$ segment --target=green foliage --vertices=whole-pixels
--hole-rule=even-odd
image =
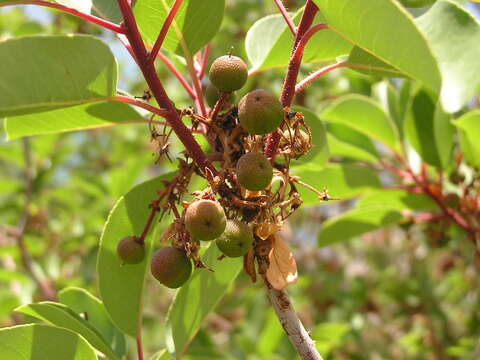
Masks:
[[[65,329],[36,324],[30,324],[0,329],[0,343],[2,350],[2,356],[6,359],[14,359],[16,358],[45,360],[49,359],[68,360],[97,360],[94,350],[87,342],[84,338],[75,333]]]

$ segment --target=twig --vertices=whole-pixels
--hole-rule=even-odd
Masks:
[[[159,79],[153,64],[148,61],[148,53],[144,44],[131,8],[128,0],[117,0],[123,16],[126,34],[133,52],[146,81],[152,93],[160,107],[166,110],[168,114],[165,118],[173,129],[178,137],[185,147],[187,151],[201,171],[205,173],[209,170],[209,173],[216,174],[217,172],[202,150],[190,131],[183,123],[178,112],[173,103],[168,96],[162,84]]]
[[[281,0],[274,0],[275,3],[288,26],[293,35],[295,36],[297,31],[296,27],[289,15],[286,9]]]
[[[305,87],[313,81],[319,77],[331,71],[339,68],[348,66],[348,64],[344,63],[337,63],[335,64],[329,65],[318,70],[309,75],[295,86],[295,94],[299,92]]]
[[[210,117],[213,123],[214,122],[215,122],[217,116],[220,111],[222,110],[226,103],[231,93],[222,92],[211,113]]]
[[[0,6],[19,5],[35,5],[47,7],[54,8],[78,17],[100,26],[113,31],[117,33],[123,33],[124,31],[121,26],[111,22],[89,14],[82,12],[70,7],[56,3],[40,0],[35,1],[13,1],[0,4]]]
[[[200,66],[200,70],[198,72],[198,78],[201,79],[202,79],[205,73],[208,60],[210,52],[212,46],[211,43],[210,43],[205,46],[202,54]]]
[[[149,56],[149,62],[153,63],[160,49],[167,34],[171,24],[183,1],[184,0],[175,0],[171,7],[167,16],[163,24],[158,36]]]
[[[143,351],[141,335],[138,335],[136,338],[136,342],[137,352],[138,360],[143,360]]]
[[[29,213],[29,207],[33,196],[32,182],[33,173],[30,142],[28,138],[23,138],[22,141],[25,164],[25,173],[24,177],[25,187],[25,203],[23,212],[19,221],[18,228],[19,229],[18,233],[15,237],[20,254],[21,260],[25,270],[32,279],[37,285],[43,297],[47,300],[53,301],[56,300],[56,293],[49,281],[41,279],[34,270],[31,256],[23,240],[23,236],[26,230]]]
[[[301,62],[301,56],[294,57],[295,51],[298,44],[303,36],[310,28],[318,11],[318,7],[314,4],[312,0],[307,0],[307,1],[296,35],[292,49],[291,56],[287,71],[280,100],[284,107],[289,107],[295,94],[295,86]],[[268,136],[265,148],[265,153],[268,158],[273,159],[277,150],[281,135],[278,131],[274,131]]]
[[[159,116],[166,118],[170,115],[168,112],[162,109],[153,106],[145,102],[126,96],[120,95],[116,95],[116,96],[111,98],[107,98],[107,100],[126,103],[142,108],[151,112]]]
[[[296,349],[302,360],[323,360],[323,359],[316,348],[315,344],[301,322],[294,310],[288,295],[284,290],[280,291],[274,289],[264,277],[264,281],[267,294],[278,318],[285,332],[292,344]]]

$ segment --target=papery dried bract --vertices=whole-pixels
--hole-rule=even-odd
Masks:
[[[281,237],[273,235],[271,236],[272,248],[269,254],[269,266],[266,274],[266,278],[273,288],[279,291],[283,289],[286,285],[296,283],[298,276],[296,262],[291,251]]]
[[[267,238],[281,230],[282,224],[268,222],[266,223],[260,224],[256,229],[256,235],[263,240],[267,239]]]

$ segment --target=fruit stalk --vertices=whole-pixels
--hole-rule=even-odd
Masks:
[[[209,172],[214,175],[218,173],[202,150],[190,131],[182,122],[179,113],[173,103],[168,96],[158,77],[153,63],[149,62],[149,56],[141,36],[130,5],[127,0],[117,0],[124,19],[123,26],[125,30],[125,34],[129,41],[137,62],[152,93],[160,107],[166,110],[166,119],[182,143],[201,171],[205,174]]]
[[[288,67],[287,73],[284,82],[283,90],[280,99],[281,102],[284,107],[289,107],[295,94],[295,86],[301,62],[301,56],[294,57],[295,51],[299,42],[304,35],[310,28],[318,11],[318,7],[310,0],[307,1],[300,23],[298,27],[291,54],[291,58]],[[281,135],[278,131],[273,131],[268,137],[265,149],[265,155],[271,159],[274,157],[278,147]]]
[[[284,290],[280,291],[274,289],[264,277],[264,279],[267,294],[271,302],[277,316],[285,332],[292,344],[296,349],[301,358],[305,360],[323,360],[323,359],[317,350],[314,342],[310,337],[294,310],[288,295]]]

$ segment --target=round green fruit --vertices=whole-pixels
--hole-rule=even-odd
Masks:
[[[192,203],[187,209],[185,216],[185,225],[191,236],[195,238],[195,239],[207,241],[216,239],[224,232],[226,224],[226,218],[224,210],[218,202],[210,200],[199,200]]]
[[[418,8],[425,7],[431,5],[437,1],[435,0],[400,0],[401,4],[406,7],[411,8]]]
[[[268,159],[264,154],[257,152],[251,152],[242,156],[237,162],[236,171],[237,179],[241,186],[248,190],[255,191],[259,191],[265,189],[271,182],[273,175],[273,169]]]
[[[126,264],[137,264],[143,261],[145,254],[145,249],[143,244],[135,237],[125,237],[118,243],[117,248],[117,254],[122,261]]]
[[[218,89],[214,86],[212,84],[208,84],[205,90],[205,97],[206,101],[210,108],[213,108],[219,99],[220,97],[220,93]],[[235,96],[232,92],[228,98],[228,100],[227,100],[230,104],[234,102]]]
[[[216,88],[222,92],[231,92],[239,89],[246,83],[248,76],[248,68],[244,61],[238,57],[230,55],[226,55],[218,58],[211,65],[209,73],[209,78],[211,82]]]
[[[253,233],[251,228],[246,223],[236,220],[228,220],[226,228],[224,232],[216,241],[217,246],[223,254],[229,257],[239,257],[244,255],[248,252],[252,245],[253,241]]]
[[[151,263],[151,273],[160,283],[170,288],[177,288],[183,285],[190,277],[192,270],[192,264],[190,260],[184,252],[174,247],[162,247],[153,255]]]
[[[271,132],[278,127],[283,120],[284,116],[284,111],[282,106],[278,99],[275,96],[264,90],[259,89],[248,93],[239,101],[238,108],[238,113],[240,124],[248,133],[258,135],[266,134]]]

